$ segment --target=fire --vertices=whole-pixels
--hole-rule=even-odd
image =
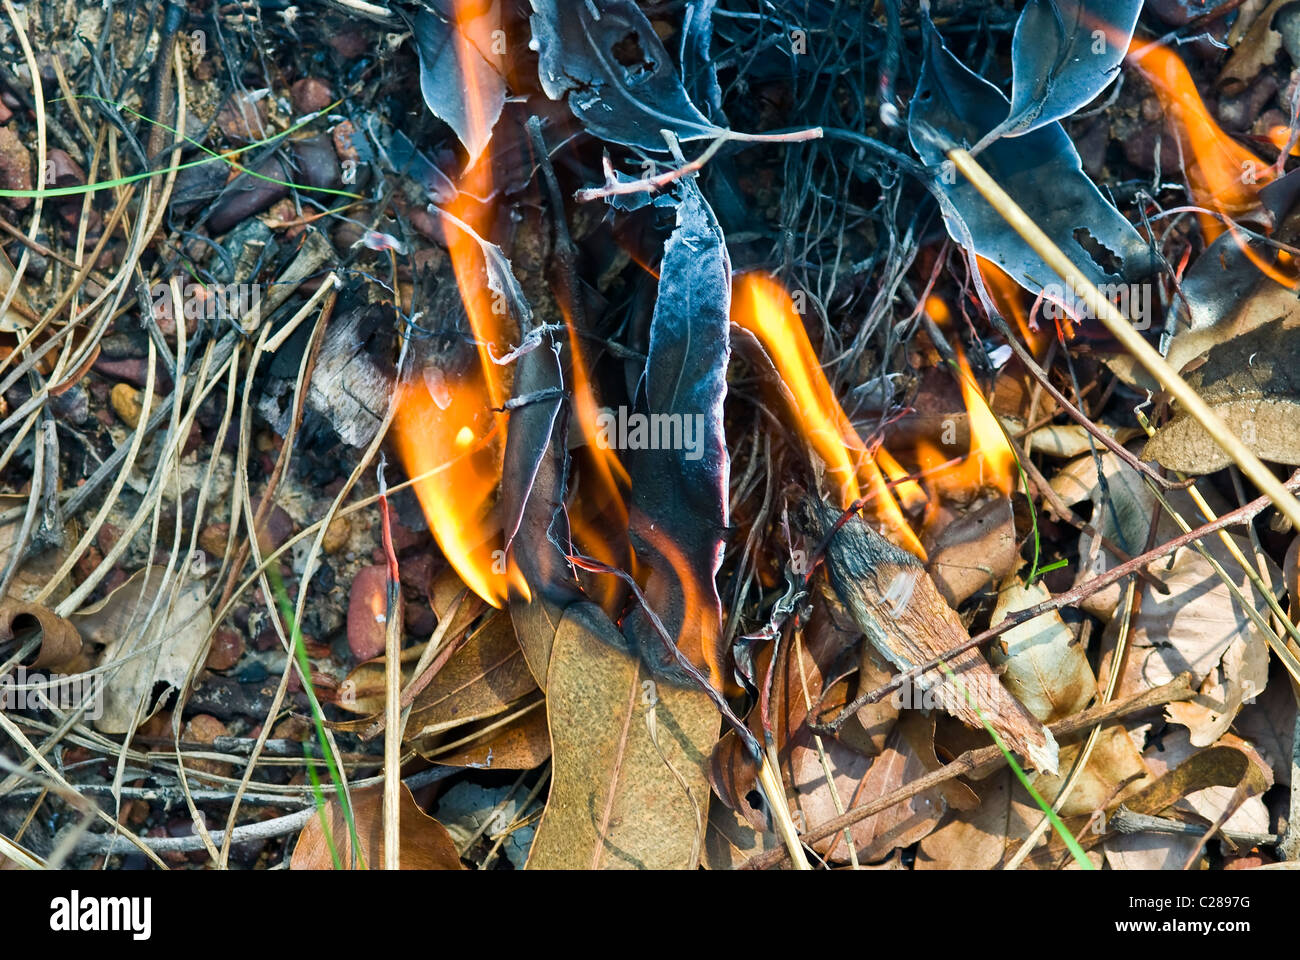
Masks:
[[[508,596],[508,576],[502,558],[503,541],[495,504],[507,427],[504,405],[510,394],[506,368],[493,362],[492,351],[500,355],[513,337],[506,309],[489,293],[481,248],[473,236],[447,221],[444,239],[475,345],[475,362],[453,373],[444,370],[403,386],[391,429],[407,475],[421,478],[413,485],[430,527],[448,560],[467,585],[488,603],[500,607]],[[481,237],[488,236],[493,218],[491,156],[487,149],[459,179],[457,196],[445,209]],[[468,121],[477,142],[485,141],[490,123],[486,98],[472,69],[462,77]],[[461,0],[457,4],[457,20],[465,24],[480,12],[474,0]],[[467,31],[452,31],[453,43],[469,45]],[[527,587],[516,574],[513,578],[517,592],[528,597]],[[458,62],[472,62],[467,50]]]
[[[1171,49],[1134,38],[1129,47],[1129,60],[1150,83],[1167,114],[1179,132],[1192,193],[1198,204],[1230,216],[1241,214],[1256,205],[1258,190],[1274,178],[1270,167],[1222,131],[1209,114],[1185,65]],[[1225,228],[1214,216],[1202,215],[1200,219],[1207,244],[1219,236]]]
[[[1041,359],[1050,341],[1043,331],[1031,328],[1029,314],[1025,306],[1022,289],[1017,283],[992,261],[979,256],[978,261],[981,275],[991,297],[1002,316],[1012,318],[1032,356]]]
[[[1292,132],[1291,128],[1285,125],[1277,125],[1270,128],[1266,138],[1280,151],[1285,150],[1291,138]],[[1300,156],[1300,142],[1290,147],[1289,154],[1293,156]]]
[[[796,403],[791,413],[798,419],[805,438],[823,463],[840,507],[847,508],[861,497],[863,486],[871,492],[866,506],[888,537],[923,559],[926,553],[903,515],[878,466],[835,398],[789,294],[772,278],[751,272],[738,278],[733,296],[732,321],[755,334],[765,347]],[[905,477],[905,472],[890,456],[889,462]],[[912,498],[915,494],[908,489],[904,495]]]
[[[941,479],[935,478],[943,487],[964,491],[976,491],[988,488],[995,489],[1008,496],[1015,490],[1016,467],[1015,456],[998,421],[981,392],[970,366],[959,344],[954,343],[959,374],[959,384],[968,416],[970,439],[969,453],[958,467],[940,467],[947,458],[937,451],[926,451],[922,459],[924,472],[940,471]],[[950,314],[946,304],[936,296],[930,296],[925,305],[926,312],[939,327],[948,326]]]
[[[624,532],[628,527],[628,511],[623,493],[630,488],[630,477],[614,450],[598,441],[599,432],[598,419],[600,412],[580,338],[567,311],[564,312],[572,364],[571,382],[573,391],[574,418],[586,443],[586,455],[581,462],[578,494],[569,510],[571,533],[576,544],[581,551],[610,567],[628,568],[633,558]],[[609,613],[614,614],[622,589],[617,577],[597,577],[588,589],[597,593],[593,598]],[[611,538],[610,531],[619,531],[619,536]]]

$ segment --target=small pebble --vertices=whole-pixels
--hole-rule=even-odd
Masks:
[[[119,383],[113,386],[110,396],[110,401],[114,410],[122,421],[129,427],[134,429],[138,426],[143,409],[138,390],[125,383]]]

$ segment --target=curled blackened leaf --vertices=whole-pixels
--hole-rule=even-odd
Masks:
[[[551,650],[565,608],[582,596],[566,554],[570,538],[563,506],[567,460],[565,401],[560,364],[553,342],[548,337],[542,346],[521,355],[515,365],[514,391],[502,471],[501,503],[508,563],[511,567],[509,604],[515,631],[526,660],[539,686],[545,689]]]
[[[925,134],[925,126],[942,131],[950,140],[973,145],[1007,115],[1008,101],[997,88],[968,69],[948,51],[936,29],[926,20],[927,50],[922,76],[909,112],[909,137],[918,155],[939,173],[935,185],[943,203],[945,220],[951,237],[997,265],[1028,290],[1038,294],[1046,284],[1060,283],[1054,272],[949,163],[940,144]],[[1101,284],[1148,275],[1155,266],[1148,247],[1130,223],[1107,201],[1082,171],[1079,156],[1059,123],[1052,123],[1019,137],[994,141],[979,156],[979,162],[1092,283]]]
[[[650,570],[644,594],[669,634],[692,662],[707,665],[713,683],[721,688],[726,660],[721,627],[721,605],[714,578],[722,560],[724,532],[728,524],[729,462],[725,445],[723,414],[729,345],[730,262],[721,228],[693,182],[687,182],[678,212],[677,225],[665,248],[645,370],[637,390],[637,410],[617,427],[632,483],[631,535],[639,558]],[[662,638],[644,610],[637,607],[625,620],[624,634],[638,645],[649,663],[673,675],[678,669],[666,654]]]
[[[1142,0],[1029,0],[1022,12],[1013,37],[1012,56],[1013,79],[1010,114],[990,136],[1020,136],[1069,116],[1100,94],[1117,76],[1142,7]]]
[[[428,10],[421,10],[408,22],[414,36],[420,67],[420,87],[425,103],[433,114],[450,126],[465,147],[471,166],[486,147],[505,101],[505,84],[500,72],[490,60],[496,7],[493,3],[483,15],[459,22],[451,16],[442,16]],[[439,5],[451,13],[450,4],[441,1]]]
[[[693,99],[701,104],[713,120],[725,124],[721,103],[721,88],[717,79],[717,72],[711,56],[712,34],[712,16],[718,0],[690,0],[683,15],[681,49],[680,57],[684,86]]]
[[[539,53],[539,78],[544,92],[555,101],[567,96],[570,108],[590,133],[605,140],[660,153],[669,149],[660,130],[670,130],[681,141],[717,136],[723,131],[709,122],[690,100],[662,44],[646,17],[631,0],[585,0],[561,5],[553,0],[532,0],[532,45]]]

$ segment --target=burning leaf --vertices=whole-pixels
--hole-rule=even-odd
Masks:
[[[450,126],[469,154],[468,166],[472,166],[486,147],[505,101],[505,85],[500,73],[489,58],[494,27],[500,22],[496,2],[481,13],[474,8],[481,6],[476,0],[438,0],[439,14],[422,8],[409,23],[415,40],[420,67],[420,89],[426,104],[432,113]]]
[[[1300,433],[1295,428],[1300,412],[1300,318],[1273,320],[1210,350],[1205,362],[1185,378],[1225,422],[1229,429],[1261,459],[1300,466]],[[1233,461],[1192,416],[1180,411],[1170,423],[1160,429],[1147,445],[1142,457],[1155,460],[1169,469],[1197,475],[1219,470]]]
[[[1017,137],[1073,114],[1103,91],[1118,74],[1143,5],[1142,0],[1029,0],[1021,12],[1012,41],[1013,80],[1010,113],[997,129],[1002,136]]]
[[[1019,137],[994,142],[978,156],[981,164],[1095,285],[1147,275],[1153,266],[1147,246],[1130,223],[1106,200],[1082,171],[1080,157],[1059,123],[1052,123]],[[944,200],[944,218],[953,239],[994,263],[1019,284],[1034,293],[1059,282],[1055,274],[1004,221],[973,187],[948,166],[943,151],[918,128],[922,122],[940,130],[958,142],[975,143],[1007,115],[1008,101],[996,87],[968,69],[950,53],[928,18],[925,26],[928,42],[925,64],[909,116],[909,137],[918,155],[937,172],[936,186]]]
[[[724,132],[710,123],[689,99],[663,45],[646,17],[631,0],[589,0],[562,6],[554,0],[532,0],[532,48],[539,52],[539,77],[543,90],[553,101],[568,97],[569,107],[590,133],[604,140],[657,153],[668,149],[660,130],[668,129],[682,141],[716,136]]]
[[[665,247],[645,369],[637,390],[637,410],[648,429],[648,443],[638,444],[629,430],[626,459],[633,490],[630,530],[639,560],[651,570],[645,589],[646,601],[695,665],[707,665],[712,681],[720,690],[727,675],[720,601],[714,578],[723,560],[723,536],[728,526],[729,464],[722,421],[729,345],[730,262],[722,232],[696,186],[688,182],[678,211],[676,228]],[[669,662],[661,639],[644,610],[638,607],[625,618],[624,633],[652,663],[676,672],[679,668]]]
[[[957,615],[945,602],[919,560],[880,537],[857,517],[852,517],[831,537],[825,553],[830,586],[869,640],[901,672],[950,651],[970,637]],[[976,708],[1016,752],[1028,758],[1038,770],[1057,770],[1057,745],[1051,734],[1000,683],[978,650],[969,650],[948,660],[957,682],[935,669],[915,682],[922,694],[932,696],[938,705],[970,726],[982,727]],[[820,543],[840,515],[820,502],[809,504],[808,521],[813,538]]]
[[[715,707],[705,692],[655,680],[641,661],[621,650],[617,630],[597,605],[582,601],[567,608],[555,638],[548,680],[547,710],[553,749],[553,779],[550,794],[529,858],[530,869],[694,869],[699,862],[709,795],[702,765],[717,737],[720,721]]]
[[[1034,716],[1045,724],[1073,715],[1087,706],[1096,691],[1095,679],[1083,644],[1075,642],[1074,636],[1057,611],[1051,611],[1010,629],[990,646],[989,659],[995,669],[1000,668],[1003,682]],[[1017,576],[999,593],[991,620],[995,624],[1006,618],[1011,612],[1028,608],[1052,597],[1040,580],[1027,587]]]
[[[1248,241],[1226,232],[1213,242],[1189,267],[1180,285],[1182,296],[1174,302],[1177,320],[1176,332],[1169,342],[1166,359],[1175,370],[1182,371],[1209,351],[1274,320],[1300,318],[1300,304],[1294,292],[1260,269],[1261,263],[1270,268],[1275,276],[1275,249],[1263,241]],[[1106,357],[1107,366],[1127,382],[1152,391],[1161,389],[1158,383],[1128,354]]]
[[[904,516],[880,469],[836,398],[789,293],[767,275],[751,272],[737,279],[731,320],[743,331],[736,341],[746,348],[746,355],[773,385],[814,457],[814,467],[823,470],[828,500],[844,508],[864,498],[864,514],[889,540],[923,558],[926,552]],[[909,495],[924,494],[912,483]],[[907,484],[896,488],[907,495]],[[877,455],[884,459],[882,447]]]
[[[167,697],[152,698],[156,685],[162,684],[174,691],[185,683],[213,623],[203,583],[189,582],[173,597],[174,581],[169,582],[159,596],[165,567],[145,567],[100,602],[70,617],[85,638],[106,645],[99,658],[99,666],[110,668],[104,679],[102,715],[93,722],[96,729],[106,734],[127,734],[161,707]],[[141,629],[152,612],[147,629]]]
[[[455,845],[444,826],[422,810],[404,784],[400,790],[400,818],[399,853],[401,870],[463,870]],[[351,792],[352,811],[359,844],[358,857],[368,869],[383,869],[385,864],[383,834],[383,792],[381,787]],[[300,832],[290,862],[290,870],[321,870],[334,869],[329,846],[320,817],[312,817]],[[332,838],[343,869],[351,869],[352,858],[351,833],[338,800],[332,797],[324,806]]]

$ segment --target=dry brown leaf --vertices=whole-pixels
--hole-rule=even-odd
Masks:
[[[1292,465],[1300,464],[1300,433],[1295,427],[1300,417],[1300,315],[1289,319],[1272,320],[1209,350],[1205,362],[1187,374],[1186,380],[1224,421],[1228,429],[1261,459]],[[1172,470],[1198,475],[1220,470],[1233,461],[1198,421],[1185,412],[1178,412],[1171,422],[1161,428],[1148,443],[1142,455]]]
[[[1157,507],[1155,497],[1137,473],[1110,451],[1101,454],[1102,468],[1109,497],[1104,498],[1094,459],[1090,454],[1067,464],[1050,480],[1050,486],[1070,507],[1086,499],[1092,502],[1091,524],[1115,545],[1133,555],[1141,552],[1147,542],[1153,514]],[[1103,573],[1120,562],[1089,532],[1081,532],[1079,542],[1080,563],[1075,580],[1076,585]],[[1120,601],[1125,585],[1116,583],[1082,601],[1079,607],[1104,621],[1109,621]],[[1200,514],[1190,496],[1183,490],[1170,490],[1165,493],[1172,507],[1193,524]],[[1207,549],[1226,568],[1235,570],[1235,562],[1218,537],[1208,537],[1204,542]],[[1162,509],[1157,524],[1157,543],[1183,532]],[[1211,486],[1203,485],[1201,493],[1218,516],[1230,508]],[[1237,544],[1248,556],[1251,551],[1248,541],[1234,536]]]
[[[600,608],[586,601],[568,606],[555,637],[548,676],[547,704],[553,756],[552,789],[527,862],[531,869],[693,869],[699,864],[707,815],[708,791],[703,765],[718,736],[720,721],[716,708],[704,691],[655,681],[641,662],[621,650],[621,636]]]
[[[822,740],[843,810],[894,791],[941,766],[933,751],[933,720],[910,711],[889,736],[882,753],[874,758],[864,757],[832,740]],[[850,830],[860,862],[877,861],[898,847],[908,846],[930,833],[948,808],[944,789],[935,787],[855,823]],[[812,826],[830,820],[841,812],[836,806],[815,746],[799,746],[792,752],[790,783],[795,793],[791,807],[797,822]],[[835,862],[847,862],[850,854],[842,832],[813,845],[819,854]],[[977,798],[963,785],[954,780],[949,786],[964,794],[963,804],[973,807]]]
[[[509,616],[497,613],[473,632],[461,649],[456,652],[413,702],[406,734],[411,737],[425,736],[501,713],[513,703],[537,689],[519,646]]]
[[[464,870],[454,844],[444,827],[421,809],[406,786],[402,785],[400,792],[399,859],[402,870]],[[359,843],[358,856],[367,869],[383,869],[385,864],[383,836],[383,794],[381,786],[352,792],[353,816]],[[320,817],[312,817],[300,832],[290,862],[291,870],[333,870],[333,862]],[[338,799],[328,800],[325,809],[332,838],[343,869],[351,869],[351,834]]]
[[[1249,646],[1264,646],[1265,642],[1245,613],[1240,610],[1226,587],[1205,560],[1191,548],[1182,548],[1171,557],[1171,565],[1153,565],[1150,569],[1170,590],[1160,595],[1147,584],[1141,585],[1141,599],[1131,623],[1128,652],[1117,695],[1123,696],[1165,683],[1179,673],[1189,670],[1198,686],[1219,668],[1219,663],[1233,642],[1239,638]],[[1243,594],[1253,599],[1257,609],[1266,616],[1269,609],[1235,564],[1224,569],[1237,572],[1237,583]],[[1262,679],[1254,667],[1240,676],[1258,683]],[[1112,621],[1106,635],[1112,638],[1120,621]],[[1248,657],[1267,656],[1249,652]]]
[[[1074,642],[1074,635],[1055,610],[1011,629],[989,648],[989,661],[995,669],[1001,668],[1002,681],[1025,707],[1040,721],[1047,723],[1069,716],[1085,708],[1096,692],[1095,679],[1083,645]],[[1000,591],[990,623],[999,623],[1011,612],[1027,608],[1050,599],[1050,593],[1040,580],[1027,587],[1017,576]]]
[[[1115,724],[1101,730],[1087,763],[1059,812],[1062,817],[1085,815],[1111,807],[1137,793],[1151,780],[1141,755],[1123,725]],[[1055,803],[1066,774],[1071,769],[1084,744],[1082,739],[1061,748],[1061,776],[1038,775],[1032,779],[1034,787],[1049,805]]]
[[[44,605],[10,601],[0,604],[0,642],[18,638],[21,644],[39,637],[39,647],[24,663],[27,668],[35,670],[67,662],[81,652],[82,640],[74,625]]]
[[[709,814],[704,851],[704,865],[710,869],[719,870],[734,869],[753,856],[771,851],[783,846],[775,832],[755,829],[747,819],[714,796],[709,804]]]
[[[949,605],[954,607],[980,591],[991,588],[1014,570],[1020,563],[1011,499],[1000,498],[991,501],[948,524],[928,550],[929,558],[927,566],[937,588]]]
[[[511,707],[507,713],[480,721],[466,731],[456,730],[452,743],[431,744],[427,739],[416,740],[413,745],[425,758],[442,765],[501,770],[532,770],[550,758],[550,744],[545,705],[539,694]]]
[[[1060,458],[1074,458],[1090,453],[1096,441],[1082,424],[1075,423],[1049,424],[1033,431],[1025,438],[1025,452]],[[1103,424],[1099,425],[1101,430],[1122,444],[1141,433],[1137,428],[1118,428]]]
[[[1264,69],[1272,66],[1283,46],[1283,35],[1274,28],[1274,18],[1277,12],[1292,0],[1273,0],[1253,21],[1222,69],[1216,83],[1230,95],[1237,93],[1256,78]]]
[[[168,584],[160,608],[142,637],[141,627],[157,596],[165,568],[157,566],[144,568],[99,603],[69,617],[85,639],[106,645],[99,658],[99,665],[113,667],[104,676],[101,715],[93,721],[96,729],[109,734],[129,733],[136,722],[143,722],[165,703],[166,696],[152,698],[157,684],[178,689],[186,680],[212,626],[212,616],[202,582],[190,582],[172,600],[172,584]]]
[[[1255,703],[1246,705],[1237,716],[1233,726],[1235,731],[1258,751],[1271,768],[1276,784],[1291,786],[1291,769],[1297,704],[1290,684],[1276,683],[1268,687]]]
[[[1193,746],[1208,747],[1226,732],[1244,705],[1254,700],[1267,686],[1269,666],[1269,648],[1262,639],[1254,640],[1239,634],[1233,640],[1217,666],[1203,681],[1196,697],[1191,700],[1171,703],[1166,706],[1166,714],[1171,721],[1189,727]]]
[[[1143,760],[1155,780],[1125,803],[1134,812],[1153,814],[1194,813],[1207,826],[1217,820],[1232,801],[1236,786],[1243,781],[1252,783],[1257,795],[1247,798],[1224,824],[1227,829],[1267,833],[1267,811],[1259,796],[1271,781],[1262,761],[1239,739],[1229,736],[1211,748],[1199,750],[1191,744],[1187,730],[1172,729],[1144,753]],[[1143,833],[1110,835],[1105,841],[1105,856],[1113,869],[1182,869],[1198,844],[1198,838],[1192,835]]]

